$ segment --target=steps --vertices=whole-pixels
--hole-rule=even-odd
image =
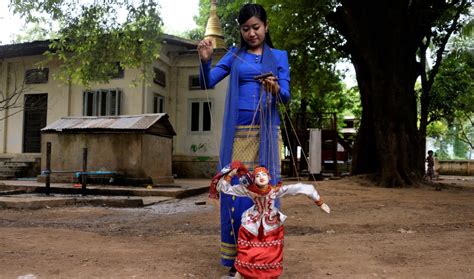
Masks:
[[[0,180],[8,180],[15,179],[21,177],[34,177],[39,170],[39,158],[24,156],[16,156],[14,157],[4,157],[0,158]]]

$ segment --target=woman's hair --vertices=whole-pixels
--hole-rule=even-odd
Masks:
[[[240,26],[247,22],[251,17],[255,17],[259,19],[263,22],[264,22],[265,26],[267,25],[267,15],[265,10],[261,5],[257,4],[246,4],[240,9],[238,17],[238,22]],[[272,44],[269,32],[266,32],[265,37],[265,43],[272,48],[273,48],[273,44]],[[248,45],[244,39],[243,38],[241,34],[240,35],[241,47],[247,47]]]

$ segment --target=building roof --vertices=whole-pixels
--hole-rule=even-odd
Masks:
[[[140,132],[164,136],[174,136],[176,134],[170,122],[169,122],[167,113],[160,113],[156,114],[129,115],[117,116],[95,116],[73,117],[64,117],[52,123],[41,130],[44,133],[67,132]]]
[[[38,41],[23,43],[3,45],[0,45],[0,58],[6,58],[26,56],[40,55],[49,49],[50,40],[45,40],[43,41]]]
[[[183,38],[168,34],[163,34],[163,42],[166,43],[182,46],[187,48],[188,49],[196,49],[198,44],[198,41],[191,40]]]
[[[49,45],[51,42],[51,40],[44,40],[40,41],[37,41],[22,43],[4,45],[0,45],[0,59],[3,58],[20,57],[27,56],[40,55],[49,49]],[[162,34],[163,43],[181,46],[187,48],[188,50],[192,49],[196,49],[198,42],[196,41],[190,40],[167,34]]]

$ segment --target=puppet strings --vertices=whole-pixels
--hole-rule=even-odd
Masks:
[[[294,127],[288,112],[288,108],[283,104],[281,97],[278,93],[274,95],[278,98],[279,103],[282,104],[284,114],[282,118],[283,124],[283,129],[285,133],[287,139],[291,148],[291,140],[290,136],[288,132],[288,128],[286,125],[285,116],[286,116],[290,125],[290,130],[294,135],[297,142],[299,146],[303,146]],[[254,63],[250,63],[240,57],[233,52],[226,48],[222,48],[227,51],[225,52],[229,52],[236,58],[245,63],[261,74],[265,74],[262,71],[255,67]],[[296,154],[289,148],[291,158],[292,158],[293,167],[297,176],[298,181],[301,180],[295,163],[296,161]],[[255,122],[257,111],[260,111],[260,119],[265,119],[265,111],[261,110],[255,110],[254,116],[252,122],[252,126]],[[259,96],[259,105],[261,106],[263,95],[264,89],[262,85]],[[309,161],[307,155],[302,148],[302,154],[308,166],[309,166]],[[267,104],[270,104],[271,99],[271,95],[267,93]],[[270,136],[271,141],[270,144],[271,148],[275,148],[275,144]],[[269,123],[268,127],[272,127],[273,123]],[[315,179],[314,174],[311,174],[314,181]],[[271,109],[266,111],[271,113]],[[272,119],[271,114],[268,119]],[[273,163],[276,158],[272,158]],[[267,133],[271,133],[270,132],[267,128]],[[250,133],[249,131],[248,137]]]
[[[255,123],[257,113],[260,112],[260,125],[263,125],[262,120],[270,119],[270,123],[264,127],[263,132],[267,133],[267,135],[270,135],[273,123],[271,123],[271,94],[264,94],[264,86],[260,86],[259,105],[261,107],[263,96],[266,95],[265,101],[267,102],[266,110],[260,109],[256,109],[252,118],[252,127]],[[285,115],[288,118],[291,130],[294,134],[299,145],[302,146],[295,129],[292,123],[286,106],[282,105],[284,114],[282,118],[283,124],[283,130],[290,146],[289,150],[293,165],[298,181],[300,181],[300,177],[295,163],[296,161],[295,155],[291,147],[291,141],[285,119]],[[228,49],[226,48],[222,48],[227,52],[232,54],[237,59],[241,60],[242,63],[245,63],[261,74],[263,74],[263,72],[255,67],[255,65],[246,61]],[[211,110],[210,103],[211,105],[206,79],[204,79],[204,89],[207,99],[208,109]],[[202,58],[198,50],[200,70],[201,75],[204,76],[204,70],[201,62]],[[273,137],[269,136],[270,140],[269,144],[272,151],[276,144],[273,141]],[[216,129],[212,129],[213,131],[214,140],[217,147],[217,133]],[[231,225],[234,241],[237,243],[236,235],[233,224]],[[211,127],[214,127],[214,121],[213,114],[209,112],[211,124]],[[273,168],[276,158],[274,158],[274,152],[271,152],[272,159],[270,160]],[[223,166],[220,158],[219,149],[217,149],[219,166]],[[274,94],[281,105],[283,103],[279,94]],[[302,152],[307,164],[309,165],[308,159],[303,149]],[[227,210],[230,218],[232,219],[231,209],[228,206]],[[250,128],[247,133],[247,140],[250,136]],[[268,119],[265,114],[265,113],[269,113]],[[277,135],[277,141],[278,142],[279,135]],[[278,143],[276,148],[280,147]],[[217,207],[220,204],[216,203]],[[314,175],[312,174],[314,179]]]
[[[298,172],[296,164],[296,155],[293,151],[291,147],[291,139],[288,130],[291,130],[292,134],[294,134],[296,140],[299,146],[302,146],[301,142],[294,126],[289,115],[287,107],[284,105],[282,105],[284,114],[282,118],[283,124],[283,130],[285,134],[290,147],[289,149],[291,158],[292,158],[293,167],[297,176],[298,181],[302,180],[301,179]],[[263,74],[263,72],[257,68],[256,68],[254,64],[248,62],[237,55],[233,52],[226,48],[222,48],[227,52],[230,53],[237,59],[246,64],[261,74]],[[254,125],[256,121],[256,116],[259,111],[260,113],[260,120],[265,119],[265,113],[271,113],[271,110],[265,111],[256,109],[253,116],[251,125]],[[210,105],[210,98],[207,85],[204,79],[204,89],[208,103]],[[264,93],[263,95],[264,89],[262,85],[259,96],[259,105],[260,107],[263,100]],[[302,148],[302,156],[306,162],[309,166],[309,161],[306,154]],[[275,148],[275,144],[271,136],[269,144],[271,148]],[[217,138],[216,129],[213,129],[213,133],[214,139],[216,143],[218,142]],[[214,120],[211,112],[210,114],[211,126],[212,128],[214,125]],[[269,127],[272,127],[273,123],[269,123],[265,132],[270,133]],[[270,104],[271,97],[270,94],[267,94],[267,104]],[[280,96],[281,95],[277,94],[275,95],[278,99],[279,103],[283,104]],[[287,127],[285,117],[288,118],[290,127]],[[223,166],[222,165],[220,159],[219,149],[218,154],[219,165]],[[203,73],[203,67],[200,61],[200,69],[202,75]],[[247,134],[247,138],[250,137],[250,129]],[[273,153],[271,161],[275,160]],[[201,62],[201,57],[198,51],[199,59]],[[314,181],[314,174],[311,174],[313,179]],[[268,119],[272,119],[270,114]]]
[[[214,120],[213,115],[210,110],[209,115],[210,115],[212,133],[214,137],[215,145],[213,146],[217,146],[218,141],[217,138],[217,129],[214,129]],[[208,104],[210,104],[210,98],[206,79],[203,79],[204,86],[204,90],[206,95],[207,101]],[[202,58],[198,50],[199,59],[200,71],[200,72],[203,77],[204,75],[204,70],[202,64]],[[234,226],[231,221],[231,223],[232,235],[234,239],[234,243],[238,244],[237,243],[237,237],[235,231]],[[222,164],[220,156],[220,148],[217,148],[218,158],[218,166],[222,167]],[[230,220],[232,220],[232,215],[230,205],[228,205],[226,209],[227,209],[228,215]],[[217,208],[221,207],[219,202],[213,202],[213,203]],[[217,213],[215,218],[219,219],[219,215]],[[208,110],[212,109],[208,105]],[[226,49],[227,53],[228,52],[230,51]]]

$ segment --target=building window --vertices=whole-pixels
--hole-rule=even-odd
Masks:
[[[164,113],[164,101],[165,101],[164,97],[158,94],[154,94],[153,99],[153,113]]]
[[[189,90],[201,90],[200,82],[199,77],[198,75],[192,75],[194,76],[189,76]]]
[[[121,90],[116,89],[102,89],[98,90],[92,91],[87,91],[83,93],[83,116],[99,116],[120,115]]]
[[[211,101],[197,100],[192,100],[189,102],[190,120],[190,132],[204,132],[211,131],[211,123],[212,103]]]
[[[154,75],[153,82],[164,87],[166,87],[166,73],[163,71],[157,68],[154,68]]]
[[[48,83],[49,68],[44,68],[42,69],[29,69],[25,71],[25,84],[37,84]]]
[[[124,69],[120,64],[120,62],[116,62],[114,71],[113,72],[111,75],[111,79],[120,79],[124,78]]]

